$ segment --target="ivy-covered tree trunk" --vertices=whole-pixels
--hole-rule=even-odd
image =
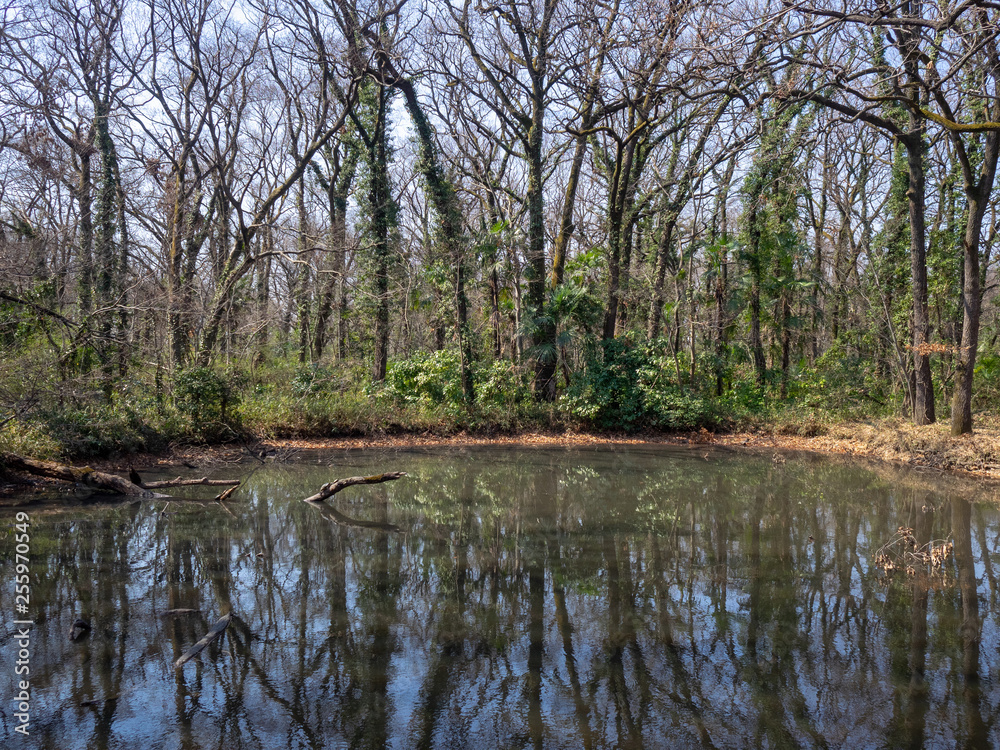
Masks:
[[[273,239],[273,231],[270,221],[265,228],[261,238],[263,252],[256,262],[256,303],[257,325],[255,333],[255,343],[258,359],[263,359],[266,354],[269,335],[269,307],[272,263]]]
[[[539,80],[533,85],[531,124],[527,140],[528,181],[527,192],[528,215],[527,284],[527,303],[533,320],[532,329],[532,344],[535,350],[535,375],[533,388],[536,396],[550,401],[555,399],[556,343],[556,327],[550,316],[546,314],[545,306],[547,285],[546,279],[543,146],[544,116],[544,84]]]
[[[757,380],[759,385],[763,387],[766,381],[766,361],[763,348],[761,318],[762,261],[761,230],[757,225],[759,220],[758,211],[755,207],[747,217],[749,241],[746,248],[746,258],[750,284],[749,297],[751,330],[750,331],[750,343]]]
[[[184,198],[186,190],[185,172],[186,160],[177,165],[177,171],[172,187],[173,210],[171,215],[169,227],[169,246],[167,252],[167,326],[171,358],[175,367],[183,367],[188,351],[188,338],[184,318],[187,311],[183,307],[182,279],[183,255],[182,251],[184,215]]]
[[[126,317],[124,311],[126,306],[124,282],[123,250],[120,246],[122,228],[119,223],[121,216],[119,209],[120,190],[118,184],[117,155],[110,131],[110,104],[96,96],[94,102],[95,109],[94,126],[99,157],[94,234],[94,255],[96,275],[97,354],[101,367],[104,394],[110,398],[114,386],[116,363],[120,373],[124,347],[122,322]]]
[[[80,273],[78,279],[78,300],[83,329],[81,333],[86,336],[91,332],[92,322],[94,283],[93,272],[93,191],[91,156],[91,150],[85,146],[79,150],[80,167],[77,195],[80,210],[79,231],[79,250]],[[75,362],[81,371],[88,372],[93,365],[89,341],[83,349],[81,358]]]
[[[391,220],[390,209],[391,198],[388,168],[388,139],[387,116],[388,92],[379,86],[376,118],[372,130],[372,137],[367,144],[369,175],[368,202],[371,215],[369,234],[372,251],[373,294],[375,302],[374,317],[374,355],[372,369],[373,380],[380,383],[386,377],[390,328],[389,291],[389,275],[391,259],[391,250],[389,233]]]
[[[671,244],[678,217],[678,212],[669,206],[662,211],[661,230],[661,236],[657,247],[655,272],[650,310],[647,320],[647,338],[651,340],[659,337],[665,300],[665,286],[669,255],[671,251]]]
[[[447,178],[441,165],[434,139],[433,132],[418,100],[412,82],[398,75],[396,71],[388,66],[388,61],[383,55],[382,62],[393,77],[394,83],[402,92],[418,138],[420,156],[416,165],[424,180],[436,213],[442,238],[448,250],[453,264],[457,330],[460,355],[460,372],[464,399],[470,404],[474,401],[475,393],[472,371],[474,355],[472,347],[472,331],[469,323],[468,298],[466,289],[467,269],[467,241],[462,228],[462,215],[454,187]]]
[[[629,285],[632,235],[636,186],[644,166],[644,155],[638,137],[630,140],[609,176],[608,215],[608,275],[606,305],[603,326],[603,336],[605,340],[614,338],[626,323],[622,310],[622,298]],[[639,116],[644,117],[649,113],[640,111]]]

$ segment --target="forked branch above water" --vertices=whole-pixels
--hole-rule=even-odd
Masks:
[[[303,500],[312,503],[323,501],[348,487],[361,484],[376,484],[394,480],[406,476],[406,472],[389,472],[381,474],[363,477],[358,476],[340,479],[324,484],[317,493]]]

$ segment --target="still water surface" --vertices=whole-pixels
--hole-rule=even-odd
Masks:
[[[28,506],[32,522],[32,723],[29,741],[13,732],[13,519],[5,512],[0,540],[4,564],[0,725],[3,747],[86,748],[481,748],[1000,747],[1000,639],[996,620],[1000,525],[995,507],[969,501],[969,492],[919,485],[842,462],[745,456],[713,451],[621,446],[590,449],[488,449],[300,454],[295,462],[227,467],[216,476],[250,475],[230,503],[144,501],[54,510]],[[904,525],[918,541],[951,540],[954,549],[942,569],[886,575],[873,564],[874,553]],[[299,502],[330,479],[391,470],[410,473],[396,483],[348,488],[328,503],[353,519],[397,525],[398,533],[339,524],[325,508]],[[171,664],[227,611],[235,617],[225,636],[180,670]],[[81,615],[94,625],[89,635],[72,642],[66,634]],[[195,615],[162,616],[175,607],[195,609]],[[192,488],[188,497],[212,497],[212,488]]]

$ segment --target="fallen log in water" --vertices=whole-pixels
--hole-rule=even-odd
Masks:
[[[22,471],[38,476],[42,476],[70,482],[77,482],[93,488],[133,497],[156,497],[157,495],[149,489],[139,486],[120,476],[95,470],[89,467],[78,467],[22,457],[14,454],[6,453],[0,455],[0,463],[11,469]]]
[[[175,479],[138,483],[117,475],[96,470],[89,467],[80,467],[53,462],[28,458],[9,453],[1,453],[0,458],[0,465],[13,470],[69,482],[79,483],[94,489],[132,497],[161,498],[168,496],[153,491],[178,486],[194,486],[198,485],[238,487],[242,480],[230,479],[211,479],[204,477],[197,479],[185,479],[179,476]],[[138,473],[131,467],[130,476],[138,477]]]
[[[219,486],[234,486],[240,484],[240,480],[230,479],[208,479],[206,476],[199,479],[185,479],[180,477],[170,480],[165,480],[148,482],[144,482],[142,486],[148,489],[159,489],[180,486],[194,486],[198,485]]]
[[[222,634],[229,625],[231,618],[231,613],[227,613],[196,643],[174,662],[174,668],[178,669],[182,667],[190,660],[201,652],[208,645]]]
[[[314,495],[304,499],[304,501],[312,503],[322,501],[338,493],[342,490],[353,485],[364,484],[374,484],[381,483],[398,479],[406,475],[406,472],[389,472],[377,475],[363,477],[359,476],[336,480],[325,484],[320,488],[319,492]]]

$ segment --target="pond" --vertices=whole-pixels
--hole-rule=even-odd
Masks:
[[[960,484],[909,481],[908,475],[819,458],[754,456],[703,448],[605,446],[573,449],[487,448],[298,454],[292,462],[220,467],[215,476],[246,476],[244,487],[227,503],[155,500],[20,508],[30,519],[30,737],[16,731],[15,514],[5,509],[0,544],[4,562],[0,730],[4,748],[531,748],[1000,747],[1000,642],[996,620],[1000,525],[997,510]],[[395,470],[409,473],[395,483],[350,487],[320,506],[301,502],[328,480]],[[180,669],[172,664],[227,612],[233,620],[222,636]],[[359,521],[396,525],[398,532],[349,524],[329,508]],[[218,488],[184,488],[188,498],[212,498]],[[93,628],[71,641],[70,628],[82,616]]]

